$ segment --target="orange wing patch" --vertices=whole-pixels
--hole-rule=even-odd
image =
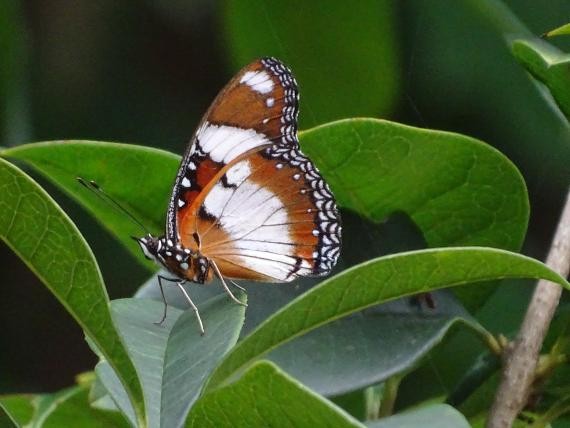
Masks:
[[[280,119],[284,109],[285,91],[277,76],[271,73],[262,65],[261,61],[257,61],[244,69],[234,78],[218,96],[203,119],[211,123],[220,123],[244,129],[252,129],[267,136],[271,140],[281,138]]]

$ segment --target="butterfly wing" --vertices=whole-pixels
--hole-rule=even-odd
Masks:
[[[201,240],[202,253],[216,262],[222,272],[229,277],[279,282],[291,280],[298,276],[318,276],[328,274],[336,262],[339,254],[341,228],[338,211],[330,190],[310,160],[297,149],[293,150],[294,158],[290,158],[291,150],[284,156],[273,147],[262,151],[251,154],[230,167],[225,174],[225,178],[216,183],[205,197],[197,217],[196,228]]]
[[[166,228],[166,237],[175,242],[180,239],[179,228],[180,219],[186,216],[187,211],[199,195],[222,169],[238,157],[250,150],[279,142],[296,144],[296,119],[298,108],[298,93],[296,83],[289,70],[278,60],[271,58],[262,58],[243,68],[226,86],[220,93],[204,116],[184,155],[176,178],[167,213]]]
[[[331,192],[314,165],[299,149],[296,126],[298,93],[295,81],[288,69],[275,59],[261,59],[242,70],[219,95],[196,133],[194,151],[189,154],[185,175],[179,175],[181,187],[178,197],[172,203],[176,208],[173,220],[179,239],[185,247],[197,249],[205,256],[215,261],[223,275],[233,278],[282,282],[291,280],[298,276],[323,275],[329,273],[339,256],[341,231],[339,214]]]

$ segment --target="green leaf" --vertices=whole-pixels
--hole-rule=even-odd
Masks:
[[[570,288],[566,281],[539,261],[520,255],[501,250],[485,248],[451,248],[416,251],[379,258],[354,267],[324,281],[290,303],[264,322],[251,334],[236,346],[216,369],[207,385],[210,390],[226,382],[258,358],[277,347],[322,325],[380,303],[415,293],[431,291],[435,289],[510,277],[544,278]]]
[[[91,406],[98,408],[102,410],[115,411],[119,411],[117,406],[97,376],[91,384],[89,395],[89,401]]]
[[[51,405],[48,411],[42,415],[41,421],[35,421],[44,428],[56,428],[70,426],[75,426],[84,428],[97,428],[101,427],[118,428],[129,427],[129,425],[120,413],[116,412],[110,412],[94,408],[90,406],[88,398],[88,387],[84,386],[70,388],[66,393],[59,396]]]
[[[466,312],[448,292],[437,292],[432,296],[437,306],[433,309],[422,310],[421,305],[408,298],[384,304],[324,326],[274,350],[266,358],[274,362],[311,389],[326,396],[336,395],[382,381],[391,376],[414,367],[422,358],[441,342],[453,327],[466,327],[482,335],[485,330]],[[313,284],[308,281],[302,281],[295,287],[279,284],[239,283],[247,289],[248,303],[247,317],[242,333],[242,337],[294,298],[308,291]],[[220,285],[213,284],[207,287],[196,286],[191,288],[192,299],[199,305],[217,293],[224,293]],[[155,276],[136,292],[136,296],[163,301]],[[184,298],[176,287],[166,287],[165,293],[168,304],[181,308],[187,308]],[[335,347],[329,347],[334,341]]]
[[[89,247],[76,227],[56,203],[39,185],[17,168],[0,158],[0,236],[42,281],[73,317],[101,351],[120,377],[134,405],[138,421],[143,421],[144,408],[142,400],[142,393],[135,370],[116,331],[109,311],[108,298],[98,266]]]
[[[455,389],[449,393],[445,402],[456,407],[463,404],[469,399],[473,398],[474,394],[492,377],[500,371],[501,367],[501,361],[500,357],[487,351],[485,351],[476,358],[471,366],[466,369],[459,379],[455,379]],[[435,365],[440,366],[446,363],[452,364],[453,357],[446,358],[447,361],[443,360],[441,356],[437,355],[433,360]],[[493,393],[489,393],[485,396],[491,401],[494,397]],[[469,414],[462,408],[462,413],[469,417]],[[485,409],[490,408],[491,402],[489,402]]]
[[[570,23],[563,25],[547,32],[542,36],[546,37],[551,37],[563,35],[570,35]]]
[[[449,405],[441,404],[437,404],[410,411],[373,422],[367,422],[366,425],[369,428],[415,428],[419,427],[426,428],[469,428],[470,426],[466,419],[459,412]]]
[[[376,222],[382,221],[393,212],[406,212],[423,233],[428,245],[433,247],[459,245],[491,246],[511,250],[519,250],[524,238],[529,214],[528,197],[523,179],[518,170],[504,155],[482,142],[459,134],[417,128],[376,119],[349,119],[328,124],[303,132],[301,136],[304,150],[318,166],[330,185],[340,205],[351,209]]]
[[[36,396],[29,394],[19,394],[17,395],[0,396],[0,413],[4,412],[4,415],[0,415],[0,426],[15,426],[19,427],[28,424],[33,418],[35,409],[33,402]]]
[[[290,66],[299,84],[301,92],[301,127],[314,126],[328,121],[355,116],[387,116],[393,111],[400,87],[400,61],[395,24],[397,20],[396,8],[391,2],[368,0],[350,3],[344,2],[330,2],[326,3],[301,1],[273,2],[262,0],[235,0],[225,2],[224,19],[227,45],[235,69],[239,69],[258,56],[276,56]],[[329,31],[334,21],[335,31]]]
[[[17,425],[16,419],[11,416],[6,410],[0,401],[0,427],[5,428],[18,428],[22,425],[18,424]]]
[[[351,209],[375,222],[381,221],[391,213],[404,212],[415,222],[430,247],[451,246],[488,246],[517,251],[522,244],[528,223],[529,205],[525,184],[518,170],[507,158],[491,147],[477,140],[457,134],[415,128],[385,121],[369,119],[352,119],[324,125],[302,133],[303,148],[319,167],[333,190],[340,205]],[[486,287],[470,288],[455,291],[468,309],[474,309],[481,305],[492,290]]]
[[[469,397],[458,407],[465,416],[472,420],[476,420],[481,418],[485,418],[492,405],[496,391],[500,381],[501,372],[497,370],[475,389]]]
[[[37,426],[46,427],[76,426],[87,427],[127,427],[128,425],[124,418],[117,412],[100,411],[91,407],[87,398],[89,385],[70,387],[52,394],[40,395],[30,395],[26,394],[14,395],[0,397],[0,407],[4,407],[11,416],[17,422],[17,426],[33,427]]]
[[[101,361],[96,365],[95,370],[97,377],[97,381],[100,381],[108,393],[110,398],[113,402],[115,407],[118,408],[127,419],[132,426],[137,426],[135,411],[128,398],[128,396],[119,379],[111,367],[100,355]],[[88,342],[95,353],[99,353],[99,352],[95,345],[88,340]]]
[[[164,219],[167,205],[179,161],[179,156],[160,150],[146,147],[123,144],[85,141],[55,141],[25,145],[2,151],[0,155],[22,160],[29,164],[81,204],[125,245],[138,260],[151,269],[155,268],[143,256],[138,245],[129,236],[140,236],[143,232],[124,215],[115,210],[77,182],[76,177],[80,176],[88,180],[95,180],[104,190],[115,198],[151,231],[161,233],[164,229]]]
[[[252,366],[241,379],[230,385],[203,396],[191,410],[186,423],[186,427],[221,427],[293,426],[322,427],[364,427],[359,422],[331,402],[313,392],[268,362],[262,361]]]
[[[528,39],[526,40],[515,40],[512,44],[512,52],[515,57],[532,75],[532,76],[546,85],[560,109],[569,120],[570,118],[570,54],[562,53],[551,45],[539,39]]]
[[[484,330],[475,320],[471,319],[449,293],[438,293],[433,296],[437,308],[422,310],[421,304],[410,299],[402,299],[369,309],[361,313],[333,322],[281,346],[268,354],[266,358],[274,362],[296,378],[318,393],[328,396],[332,396],[356,390],[385,380],[396,374],[409,372],[429,353],[437,346],[452,329],[460,327],[467,328],[479,335],[486,335]]]
[[[200,335],[194,311],[182,311],[172,307],[168,307],[167,318],[162,327],[155,324],[162,316],[163,303],[142,299],[123,299],[112,302],[112,308],[118,327],[140,376],[144,391],[149,426],[158,427],[169,427],[181,425],[190,407],[198,397],[206,379],[219,361],[236,342],[244,320],[245,308],[232,302],[225,294],[211,299],[199,307],[206,331],[204,336]],[[132,413],[128,408],[121,386],[103,361],[96,368],[97,374],[119,407],[128,414]]]

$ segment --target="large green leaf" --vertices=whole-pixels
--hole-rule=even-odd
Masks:
[[[554,99],[565,116],[570,120],[570,54],[562,53],[551,45],[539,39],[529,39],[527,40],[515,40],[512,44],[512,51],[516,59],[537,79],[546,85],[549,89]]]
[[[523,179],[517,169],[505,156],[480,141],[459,134],[421,129],[376,119],[349,119],[317,127],[302,133],[303,148],[316,163],[331,186],[340,205],[351,209],[377,223],[393,212],[403,212],[409,215],[422,232],[429,246],[475,245],[496,247],[518,251],[524,239],[529,213],[528,199]]]
[[[311,388],[321,394],[329,396],[341,394],[384,381],[395,374],[409,372],[429,353],[440,343],[452,328],[459,326],[467,327],[480,335],[485,335],[484,330],[472,319],[466,313],[449,293],[434,293],[436,309],[422,308],[421,300],[402,299],[371,308],[321,327],[277,348],[266,357]]]
[[[570,288],[566,281],[539,261],[520,255],[501,250],[485,248],[453,248],[416,251],[379,258],[349,269],[323,282],[287,305],[264,322],[257,329],[234,348],[214,372],[207,386],[212,389],[226,382],[256,359],[281,345],[318,327],[380,303],[419,292],[428,292],[435,289],[502,278],[517,277],[544,278]]]
[[[404,212],[415,222],[430,247],[469,245],[496,247],[511,250],[519,250],[525,235],[529,213],[528,198],[524,182],[518,170],[507,158],[489,146],[477,140],[457,134],[421,129],[384,121],[369,119],[351,119],[317,127],[302,134],[303,147],[319,167],[332,188],[339,203],[376,222],[395,212]],[[486,299],[491,291],[488,287],[470,288],[455,291],[468,309],[475,309]]]
[[[179,159],[176,155],[161,150],[132,145],[86,141],[56,141],[25,145],[0,152],[1,155],[24,160],[53,182],[87,209],[130,250],[135,257],[147,266],[152,267],[144,258],[139,247],[129,236],[140,236],[142,231],[124,215],[111,208],[95,195],[77,182],[76,177],[80,176],[88,180],[95,180],[103,189],[114,197],[149,229],[155,233],[160,233],[164,228],[164,217]]]
[[[118,374],[132,401],[138,420],[142,423],[144,416],[144,407],[140,385],[134,368],[116,331],[109,311],[108,298],[98,266],[90,249],[80,233],[64,212],[42,188],[20,170],[4,160],[0,158],[0,238],[8,244],[40,279],[76,320],[85,332],[101,351],[109,363]]]
[[[435,292],[433,296],[436,305],[435,309],[422,308],[422,304],[408,298],[399,300],[374,307],[350,317],[338,320],[296,339],[273,351],[267,357],[313,390],[324,395],[336,395],[382,381],[396,373],[408,370],[436,346],[454,326],[461,325],[482,333],[482,328],[466,312],[448,292]],[[294,298],[309,290],[313,285],[311,281],[302,281],[294,287],[284,284],[240,283],[247,289],[248,309],[242,337]],[[206,286],[193,286],[190,291],[193,299],[198,304],[224,291],[219,284]],[[162,301],[157,280],[155,276],[136,292],[136,296]],[[176,287],[166,287],[165,292],[168,304],[181,308],[187,307],[184,297]]]
[[[227,43],[233,64],[236,69],[245,65],[255,58],[268,55],[280,58],[290,66],[299,83],[301,92],[301,123],[304,127],[313,126],[333,120],[356,116],[388,116],[393,109],[399,90],[399,57],[395,27],[397,16],[394,4],[388,1],[367,0],[356,2],[301,1],[273,2],[263,0],[232,0],[225,2],[224,19]],[[331,24],[335,26],[335,31],[330,31]]]
[[[195,315],[191,310],[183,311],[170,306],[163,326],[154,325],[162,317],[163,303],[142,299],[126,299],[113,301],[112,308],[118,327],[140,376],[145,396],[148,424],[153,427],[173,427],[181,425],[189,409],[200,393],[205,380],[219,361],[236,342],[243,323],[245,308],[232,302],[225,294],[212,299],[199,306],[206,331],[204,336],[200,335]],[[133,413],[128,408],[119,384],[103,360],[97,367],[97,374],[119,407],[127,414]]]
[[[271,363],[261,361],[252,366],[239,381],[204,396],[193,407],[187,419],[186,427],[221,427],[301,426],[314,427],[364,427],[359,422],[331,402],[313,392],[294,379],[288,376]]]
[[[425,428],[469,428],[470,426],[462,414],[450,406],[442,404],[437,404],[426,407],[406,412],[402,414],[398,414],[381,420],[366,423],[367,428],[416,428],[420,427]]]

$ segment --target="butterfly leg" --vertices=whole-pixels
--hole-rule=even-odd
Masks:
[[[235,282],[233,280],[229,280],[230,283],[234,286],[240,290],[244,292],[246,292],[246,289],[243,287],[239,285]]]
[[[213,267],[217,277],[219,278],[226,292],[230,297],[233,301],[240,305],[247,307],[247,304],[242,302],[238,299],[235,296],[231,291],[225,281],[215,262],[213,260],[209,260],[210,264]],[[238,288],[242,289],[243,291],[243,288],[238,286]]]
[[[190,306],[194,311],[198,322],[201,335],[205,335],[205,332],[202,320],[197,307],[192,300],[182,285],[185,281],[177,281],[176,283],[184,295],[188,302]]]
[[[172,282],[178,282],[178,279],[173,279],[158,275],[158,281],[160,290],[164,305],[164,310],[163,315],[160,321],[153,323],[159,326],[163,326],[162,325],[165,320],[167,315],[167,301],[165,296],[163,287],[162,280]]]

